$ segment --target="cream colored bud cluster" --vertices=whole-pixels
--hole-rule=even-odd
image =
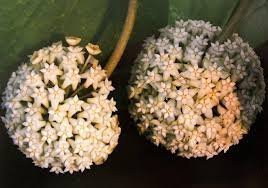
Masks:
[[[107,96],[114,89],[107,77],[104,70],[97,64],[98,60],[93,57],[101,52],[97,45],[89,44],[85,48],[77,46],[81,39],[74,37],[65,37],[69,47],[64,47],[61,42],[55,43],[48,47],[46,47],[34,52],[30,57],[29,63],[21,65],[16,72],[13,72],[4,93],[2,106],[6,110],[6,114],[2,119],[12,140],[28,158],[32,158],[35,165],[44,168],[49,168],[51,172],[62,173],[66,172],[83,171],[90,168],[93,163],[98,165],[103,163],[113,151],[118,142],[119,135],[121,130],[118,124],[117,116],[112,114],[116,111],[115,101]]]
[[[208,22],[192,20],[184,21],[176,21],[175,27],[168,26],[160,30],[159,38],[150,37],[145,41],[144,48],[138,57],[133,67],[129,84],[130,112],[136,122],[141,133],[145,135],[156,145],[160,144],[172,152],[185,157],[205,157],[210,158],[222,151],[227,151],[229,147],[239,142],[243,135],[247,133],[250,126],[254,121],[257,113],[261,110],[261,105],[264,99],[265,87],[262,69],[258,58],[252,48],[236,34],[222,44],[216,40],[222,30],[218,27],[213,26]]]

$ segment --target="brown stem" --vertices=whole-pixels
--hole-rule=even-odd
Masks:
[[[125,49],[131,33],[134,25],[136,15],[137,7],[137,1],[139,0],[129,0],[128,10],[127,17],[126,17],[123,29],[119,39],[113,52],[106,65],[104,69],[105,69],[108,77],[110,76],[116,67]]]
[[[228,38],[236,31],[240,21],[245,16],[247,11],[251,4],[252,0],[240,0],[238,7],[234,10],[234,12],[229,20],[223,29],[223,30],[219,38],[219,41],[223,42],[224,41]]]

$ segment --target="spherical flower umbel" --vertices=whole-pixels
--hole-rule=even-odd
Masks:
[[[210,158],[222,151],[226,152],[231,145],[237,144],[243,135],[247,133],[257,114],[262,109],[261,105],[264,101],[265,87],[263,72],[260,62],[253,49],[236,34],[222,44],[217,39],[221,32],[220,28],[212,25],[208,22],[192,20],[185,21],[181,20],[176,22],[174,27],[168,26],[160,30],[159,38],[150,37],[146,40],[142,51],[134,63],[129,84],[130,112],[137,124],[139,131],[155,144],[163,146],[172,152],[184,157],[205,157]]]
[[[13,73],[4,92],[2,107],[6,110],[6,114],[2,119],[10,135],[14,142],[27,157],[32,159],[35,165],[44,168],[50,168],[51,172],[59,173],[79,171],[83,171],[90,168],[94,164],[102,164],[117,145],[121,129],[118,125],[117,116],[113,114],[116,110],[115,101],[109,97],[109,93],[114,89],[108,79],[104,70],[97,64],[98,60],[94,56],[100,53],[100,49],[96,52],[96,45],[88,45],[84,48],[77,46],[81,39],[73,37],[67,37],[66,40],[70,47],[64,47],[61,42],[55,43],[48,47],[43,48],[33,53],[30,57],[29,62],[20,66],[17,71]]]

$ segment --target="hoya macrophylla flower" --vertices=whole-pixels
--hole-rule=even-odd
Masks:
[[[90,168],[94,164],[98,165],[103,163],[113,151],[117,144],[121,129],[118,125],[117,116],[113,114],[116,110],[115,101],[109,97],[109,93],[114,89],[108,79],[104,70],[97,64],[98,60],[93,56],[101,52],[94,44],[85,48],[76,46],[81,40],[80,38],[70,37],[65,38],[70,47],[64,47],[61,42],[55,43],[48,47],[46,47],[34,52],[30,57],[29,62],[21,65],[16,72],[13,72],[11,77],[4,92],[2,106],[6,112],[5,116],[2,119],[12,140],[28,158],[32,158],[35,165],[44,168],[50,168],[50,172],[62,173],[66,172],[83,171]]]
[[[244,134],[248,133],[250,126],[254,121],[258,112],[262,110],[261,104],[263,103],[265,94],[265,86],[262,68],[259,59],[251,47],[236,34],[223,43],[216,41],[221,32],[220,28],[212,25],[208,22],[192,20],[184,21],[176,21],[175,27],[168,26],[160,30],[159,38],[150,37],[145,41],[142,51],[137,58],[133,67],[129,84],[130,112],[137,124],[139,131],[156,145],[162,145],[173,153],[187,158],[196,157],[205,157],[210,158],[222,151],[226,152],[230,146],[237,144]]]

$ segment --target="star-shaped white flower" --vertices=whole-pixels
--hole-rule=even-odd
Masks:
[[[114,130],[110,128],[106,128],[102,133],[102,138],[103,142],[108,143],[109,143],[112,138],[115,134],[115,131]]]
[[[38,132],[31,130],[29,131],[25,131],[25,133],[24,142],[28,142],[27,143],[29,146],[34,145],[37,143],[40,143],[41,141],[41,136]]]
[[[40,70],[43,73],[44,79],[45,84],[47,84],[49,80],[50,81],[55,85],[59,84],[58,83],[58,79],[57,76],[59,76],[63,74],[63,71],[59,69],[57,65],[53,64],[55,63],[49,64],[45,63],[44,66],[44,68]]]
[[[29,145],[29,146],[26,150],[27,153],[28,151],[28,156],[37,160],[39,160],[41,155],[43,152],[43,144],[40,142],[36,142],[35,144]]]
[[[230,59],[229,56],[226,56],[224,60],[224,66],[229,70],[236,68],[235,67],[234,63],[234,59]]]
[[[151,71],[147,71],[147,75],[145,79],[147,83],[153,82],[155,81],[157,82],[161,80],[162,79],[159,73],[158,67],[157,69],[156,67]]]
[[[112,82],[110,81],[106,78],[105,80],[99,83],[99,86],[100,88],[98,92],[100,94],[108,95],[110,92],[114,90],[114,87],[112,86]]]
[[[166,37],[161,37],[163,38],[159,38],[157,39],[155,44],[158,49],[160,53],[160,54],[164,54],[163,49],[167,48],[169,44],[170,39],[169,39]]]
[[[184,29],[186,28],[175,28],[175,29],[171,31],[173,33],[174,43],[177,44],[181,43],[185,44],[187,41],[187,37],[188,39],[189,33]]]
[[[155,97],[149,96],[148,99],[146,106],[146,109],[147,107],[150,111],[150,113],[152,113],[158,110],[158,106],[157,105],[156,106],[157,102],[154,98]]]
[[[186,71],[180,73],[180,75],[186,78],[195,80],[196,79],[200,79],[201,75],[201,73],[202,73],[204,69],[203,68],[199,68],[198,65],[185,65],[186,69]]]
[[[173,82],[172,80],[172,84],[176,87],[185,86],[187,81],[186,80],[185,78],[179,75],[176,79],[175,78]]]
[[[47,122],[44,129],[41,130],[42,139],[40,140],[47,142],[49,144],[50,144],[54,141],[58,139],[57,133],[55,129],[51,127],[50,123],[48,122]]]
[[[204,36],[209,36],[207,37],[211,40],[213,39],[215,35],[217,35],[221,32],[221,28],[217,26],[213,26],[208,22],[207,22],[203,25],[203,29],[204,29],[202,33]]]
[[[174,63],[173,60],[170,60],[166,61],[161,61],[161,65],[160,63],[159,66],[160,69],[163,73],[163,80],[165,81],[169,79],[171,75],[172,76],[177,77],[179,74],[178,70],[180,69],[181,65],[177,63]]]
[[[219,92],[220,90],[220,96],[223,97],[228,94],[228,93],[233,92],[234,89],[236,89],[235,84],[235,82],[232,82],[229,76],[227,79],[223,80],[221,80],[217,83],[216,88]]]
[[[26,86],[34,88],[37,87],[43,87],[44,85],[44,83],[43,83],[41,75],[35,72],[36,71],[31,71],[31,73],[26,75],[25,85],[28,85]]]
[[[87,138],[97,130],[91,125],[89,121],[87,121],[82,118],[79,118],[75,119],[71,118],[69,120],[71,125],[73,126],[73,133],[78,135],[85,139]]]
[[[53,155],[58,155],[60,157],[64,157],[65,155],[70,153],[69,146],[70,148],[70,144],[64,139],[60,139],[59,141],[55,141],[53,144],[55,149],[54,149],[53,153],[55,154]]]
[[[235,112],[239,114],[240,114],[240,103],[238,98],[235,93],[231,93],[227,95],[223,98],[222,102],[226,108]]]
[[[98,93],[98,94],[91,98],[87,98],[87,102],[90,104],[95,104],[101,108],[105,109],[106,107],[106,110],[108,106],[107,97],[106,95],[102,95]]]
[[[211,99],[207,97],[208,98],[203,98],[197,102],[196,107],[199,112],[204,114],[207,118],[211,118],[213,117],[213,113],[212,108],[214,106],[212,101]]]
[[[84,103],[83,102],[82,107],[84,110],[81,112],[77,114],[78,118],[85,118],[90,122],[94,121],[94,119],[99,118],[99,112],[101,112],[101,108],[100,105],[94,104],[95,103],[90,104],[86,103]]]
[[[246,76],[247,76],[246,66],[241,64],[237,64],[235,69],[232,69],[232,75],[231,77],[233,81],[237,81],[242,79]]]
[[[228,127],[227,131],[227,135],[233,140],[231,142],[234,144],[238,144],[240,139],[242,138],[243,134],[247,133],[247,130],[244,126],[243,128],[242,122],[238,120],[239,121],[237,121]]]
[[[151,138],[153,143],[157,146],[159,146],[159,144],[163,143],[163,138],[161,136],[154,134]]]
[[[154,54],[154,56],[150,62],[150,65],[146,65],[151,67],[152,67],[152,68],[161,66],[162,64],[162,62],[168,61],[170,60],[169,55],[164,53],[159,53],[161,54]],[[141,65],[144,70],[148,68]]]
[[[227,111],[219,117],[221,118],[224,128],[225,127],[227,127],[231,125],[235,120],[235,115],[233,111]]]
[[[208,50],[208,52],[211,54],[215,54],[213,55],[218,56],[222,55],[223,51],[224,53],[224,44],[220,44],[218,41],[214,43],[211,43],[211,46]]]
[[[63,119],[67,116],[67,110],[66,106],[62,105],[58,105],[60,106],[57,106],[57,108],[53,108],[53,107],[49,109],[48,113],[49,115],[49,121],[52,121],[50,122],[54,121],[58,123],[61,123]]]
[[[134,98],[142,91],[140,89],[136,87],[131,87],[131,85],[128,89],[128,95],[130,99],[133,98]]]
[[[178,107],[179,106],[184,105],[188,105],[190,106],[194,104],[194,98],[193,100],[194,95],[199,91],[196,89],[191,89],[183,88],[177,91],[177,96],[176,98]]]
[[[135,104],[135,105],[137,109],[137,113],[142,113],[143,114],[147,113],[147,109],[148,111],[146,104],[144,100],[140,100],[140,101]]]
[[[31,97],[30,97],[33,92],[33,90],[29,87],[24,84],[21,84],[19,87],[19,89],[15,90],[15,100],[20,101],[32,101]]]
[[[64,161],[64,163],[65,167],[64,172],[69,172],[71,175],[74,171],[78,171],[78,167],[76,165],[76,161],[75,163],[76,159],[76,156],[68,156]]]
[[[190,43],[189,45],[193,48],[197,47],[197,48],[201,50],[205,50],[208,44],[208,39],[202,35],[198,36],[198,35],[194,37],[193,38],[193,39]]]
[[[52,88],[48,88],[48,98],[51,103],[52,108],[55,108],[53,109],[57,108],[60,102],[64,101],[64,97],[65,91],[62,89],[57,86],[59,85],[56,85]]]
[[[49,61],[47,62],[51,63],[49,64],[54,63],[55,60],[60,61],[62,61],[62,57],[64,56],[66,52],[63,49],[62,42],[56,42],[58,43],[53,43],[52,46],[48,47],[49,51],[50,51],[49,56]]]
[[[179,61],[181,61],[183,56],[183,51],[181,47],[177,44],[175,42],[175,44],[173,47],[171,44],[167,50],[168,54],[169,52],[170,58],[172,61],[173,59],[173,63],[176,59]]]
[[[91,158],[86,156],[82,156],[84,157],[77,157],[77,161],[76,159],[78,167],[82,172],[86,169],[90,169],[90,167],[93,163]]]
[[[109,111],[113,112],[117,111],[116,104],[116,103],[112,97],[109,101],[110,102],[106,101],[108,102]]]
[[[156,82],[153,87],[155,86],[158,90],[160,94],[160,95],[165,96],[167,96],[172,90],[171,91],[172,86],[170,82]]]
[[[212,90],[215,86],[216,85],[212,83],[211,79],[208,79],[202,78],[198,85],[196,85],[200,88],[198,94],[198,98],[200,99],[206,95],[207,94],[211,92],[212,92]]]
[[[161,138],[161,142],[163,142],[162,138],[165,138],[167,135],[167,124],[163,122],[158,121],[158,120],[155,119],[150,122],[154,125],[156,125],[153,129],[153,130],[156,134],[157,135]]]
[[[219,131],[222,129],[221,125],[219,123],[219,119],[215,118],[214,118],[210,120],[205,120],[206,130],[205,132],[206,134],[207,139],[210,140],[214,139]]]
[[[19,146],[20,147],[22,147],[24,143],[24,136],[25,138],[24,134],[24,130],[22,129],[17,129],[11,137],[14,143],[15,144]]]
[[[63,81],[62,88],[64,89],[70,85],[71,85],[73,90],[75,90],[80,82],[81,76],[79,74],[79,69],[77,68],[75,69],[70,69],[65,73],[61,76],[61,78]]]
[[[71,69],[77,69],[77,65],[76,58],[72,56],[62,56],[62,60],[60,64],[59,63],[59,68],[65,71],[66,72],[70,70]]]
[[[77,112],[81,111],[82,109],[81,107],[84,102],[85,101],[79,100],[79,99],[77,95],[76,95],[73,97],[69,98],[64,101],[64,105],[66,106],[68,112],[68,116],[69,118],[71,117]]]
[[[160,110],[165,120],[166,118],[167,120],[168,121],[174,121],[175,117],[175,115],[177,115],[176,107],[176,103],[175,100],[170,100],[166,103],[164,103],[164,105],[162,109]]]
[[[48,95],[48,91],[43,87],[39,87],[41,88],[34,88],[33,93],[31,95],[32,98],[34,98],[34,102],[35,104],[40,106],[42,103],[47,109],[49,106]]]
[[[18,67],[18,71],[14,72],[14,75],[12,72],[12,77],[15,76],[24,75],[28,73],[32,70],[34,69],[26,63],[23,63],[22,65]]]
[[[87,153],[90,153],[93,148],[88,139],[84,139],[81,137],[77,135],[77,137],[76,135],[74,141],[71,142],[71,146],[73,147],[75,155],[76,154],[80,154],[78,155],[83,156]]]
[[[73,136],[72,131],[72,124],[71,126],[67,117],[64,117],[61,122],[58,123],[52,122],[52,126],[56,128],[57,132],[57,135],[63,139],[65,139],[69,138]]]
[[[221,92],[220,92],[215,88],[211,91],[213,92],[208,93],[206,97],[207,98],[209,98],[210,99],[213,106],[214,106],[218,105],[221,98]]]
[[[91,67],[89,70],[82,74],[81,73],[81,78],[86,79],[85,84],[84,82],[84,87],[87,88],[92,85],[94,89],[97,89],[99,82],[105,78],[106,76],[105,71],[100,68],[102,67],[98,66],[95,68]]]
[[[150,36],[152,37],[147,37],[149,38],[145,39],[143,46],[146,50],[150,51],[155,49],[155,43],[156,41],[154,36]]]
[[[193,49],[190,47],[186,47],[185,55],[184,57],[184,61],[189,62],[193,65],[199,65],[197,64],[201,61],[203,53],[202,51],[201,51],[197,48],[193,48]]]
[[[46,122],[41,119],[41,116],[34,114],[36,115],[28,116],[26,117],[26,121],[22,123],[23,125],[24,126],[25,126],[27,131],[36,131],[36,132],[40,130],[40,129],[46,125]]]
[[[32,56],[30,56],[30,60],[32,64],[36,64],[49,62],[49,50],[46,48],[42,48],[44,49],[41,49],[37,51],[34,52]]]
[[[56,174],[63,173],[64,172],[62,168],[63,165],[61,164],[63,163],[57,162],[53,163],[51,163],[52,168],[51,168],[50,172],[55,172]]]
[[[211,79],[211,80],[213,83],[217,83],[221,77],[222,79],[223,77],[223,70],[222,72],[223,67],[216,66],[218,65],[215,63],[213,64],[206,69],[202,74],[203,79],[204,78]]]
[[[28,113],[28,115],[32,116],[36,114],[40,114],[40,115],[44,113],[45,112],[43,108],[41,106],[37,105],[36,104],[36,103],[33,104],[31,103],[26,104],[28,105],[27,109],[26,107],[24,111],[27,113]]]
[[[183,124],[186,129],[192,131],[194,128],[196,124],[201,124],[202,120],[203,121],[202,117],[198,115],[188,106],[183,106],[182,110],[183,112],[183,114],[179,115],[178,120],[177,120],[179,124]]]
[[[202,31],[203,27],[203,25],[206,23],[202,20],[190,20],[188,21],[187,30],[189,31],[194,35],[196,35]]]

